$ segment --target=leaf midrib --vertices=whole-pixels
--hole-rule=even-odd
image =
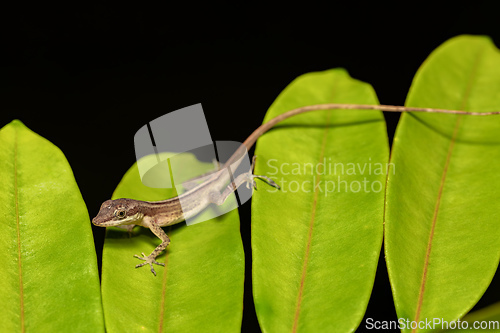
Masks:
[[[158,332],[163,332],[164,318],[165,308],[165,304],[166,286],[168,270],[167,269],[169,261],[169,252],[171,252],[166,249],[165,250],[166,253],[165,260],[163,271],[162,289],[162,293],[160,305],[160,312],[159,323]],[[168,233],[170,233],[172,227],[168,227]]]
[[[15,203],[16,225],[17,239],[18,261],[19,284],[20,302],[20,312],[21,328],[21,332],[25,332],[24,304],[24,295],[22,274],[21,251],[20,221],[19,214],[18,184],[18,169],[17,165],[18,147],[18,137],[17,128],[14,131],[14,193]]]
[[[420,318],[427,279],[428,269],[432,247],[432,244],[440,206],[444,186],[451,158],[455,145],[463,115],[458,115],[454,128],[447,155],[441,179],[432,220],[430,233],[425,256],[421,283],[419,292],[415,317],[415,322],[418,322]],[[483,48],[478,54],[475,60],[469,80],[459,109],[464,110],[470,95],[473,81],[474,82],[481,57],[483,55],[485,48]],[[414,327],[411,332],[416,332],[418,327]]]
[[[318,198],[318,194],[319,194],[317,185],[320,181],[322,172],[319,172],[316,182],[315,187],[311,217],[309,227],[308,239],[306,247],[306,251],[303,265],[300,285],[298,294],[293,326],[292,331],[293,333],[297,332],[299,316],[300,316],[300,311],[306,274],[310,251],[310,246],[311,244],[313,227],[315,219]],[[327,111],[326,127],[324,132],[319,161],[323,160],[325,151],[329,127],[328,126],[330,123],[331,111]]]

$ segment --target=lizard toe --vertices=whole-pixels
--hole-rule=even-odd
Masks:
[[[146,265],[149,264],[151,269],[151,271],[156,277],[156,273],[153,267],[153,263],[154,264],[161,266],[165,266],[165,264],[163,263],[158,262],[151,256],[147,256],[143,253],[142,252],[143,257],[137,256],[139,255],[135,255],[133,256],[141,260],[144,260],[144,262],[135,266],[135,268],[138,268]]]

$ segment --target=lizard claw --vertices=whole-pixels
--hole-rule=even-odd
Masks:
[[[162,266],[166,266],[164,265],[166,264],[158,262],[151,256],[147,256],[143,253],[142,252],[143,257],[138,256],[140,255],[135,255],[133,256],[141,260],[143,260],[146,262],[136,265],[135,268],[138,268],[143,266],[147,264],[149,264],[151,268],[151,272],[156,276],[156,273],[153,267],[153,263],[154,264]]]

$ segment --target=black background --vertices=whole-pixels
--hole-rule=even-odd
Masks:
[[[144,124],[168,112],[197,103],[202,103],[213,140],[242,141],[261,123],[267,109],[280,92],[296,77],[307,72],[343,67],[355,78],[373,85],[382,104],[402,105],[414,74],[429,53],[447,39],[463,33],[488,35],[500,46],[499,5],[475,1],[464,7],[422,7],[421,3],[382,8],[378,3],[349,5],[333,3],[327,7],[292,8],[291,4],[278,10],[252,5],[201,6],[193,4],[185,8],[152,5],[116,6],[104,3],[96,5],[38,5],[3,9],[0,13],[1,21],[0,90],[0,127],[17,118],[62,149],[71,165],[91,216],[95,216],[102,201],[108,199],[124,173],[135,161],[133,135]],[[366,316],[379,320],[395,320],[396,316],[382,254],[373,293]],[[250,276],[250,203],[240,209],[247,268],[243,331],[258,332],[258,325],[252,302]],[[496,278],[477,308],[498,300],[499,283]],[[105,229],[93,227],[99,258],[102,250]],[[386,114],[389,138],[393,136],[399,116],[395,114]]]

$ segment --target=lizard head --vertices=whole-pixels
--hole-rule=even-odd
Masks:
[[[110,200],[105,201],[101,206],[98,214],[92,221],[93,225],[105,227],[136,224],[142,220],[144,214],[140,212],[137,201],[123,198],[122,199]]]

